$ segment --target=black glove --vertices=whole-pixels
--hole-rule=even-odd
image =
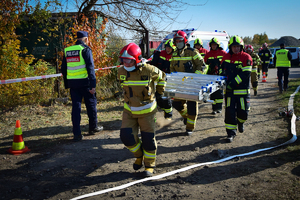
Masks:
[[[157,104],[160,108],[164,108],[164,103],[162,97],[162,95],[157,92],[155,92],[155,96],[156,98]]]
[[[185,72],[188,72],[193,73],[194,71],[193,70],[193,66],[191,61],[189,61],[184,64]]]

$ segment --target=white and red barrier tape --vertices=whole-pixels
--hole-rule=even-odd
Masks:
[[[62,74],[60,73],[58,74],[44,75],[40,76],[30,77],[20,78],[14,79],[0,80],[0,84],[6,84],[20,82],[36,80],[40,79],[44,79],[56,77],[62,76]],[[117,66],[107,67],[95,69],[95,71],[116,68],[120,67],[120,65]]]

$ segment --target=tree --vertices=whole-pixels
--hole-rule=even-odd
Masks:
[[[258,45],[262,45],[264,43],[269,43],[269,40],[267,35],[265,32],[262,34],[255,34],[253,37],[253,43]]]
[[[250,44],[252,44],[252,37],[246,36],[241,38],[243,39],[245,45]]]
[[[78,8],[78,13],[84,13],[84,15],[89,16],[90,11],[93,9],[101,12],[101,16],[105,17],[110,22],[117,26],[130,30],[142,31],[141,27],[140,27],[136,21],[136,19],[140,19],[149,26],[149,31],[153,33],[157,30],[161,29],[160,25],[162,21],[170,25],[176,21],[179,14],[189,6],[202,6],[206,4],[207,0],[202,4],[192,4],[179,0],[117,0],[78,0],[77,4]],[[164,27],[163,30],[164,30],[168,27]]]

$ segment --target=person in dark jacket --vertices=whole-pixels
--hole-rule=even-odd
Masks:
[[[159,69],[166,73],[170,73],[170,64],[172,55],[176,48],[177,47],[173,44],[173,40],[171,38],[164,43],[165,50],[160,51],[156,51],[153,56],[153,59],[148,63],[155,66]],[[172,104],[171,99],[167,98],[163,100],[164,108],[160,108],[164,111],[164,115],[165,119],[170,120],[172,119]]]
[[[234,36],[230,38],[229,47],[230,51],[223,56],[221,67],[221,74],[227,77],[226,83],[225,98],[225,124],[227,135],[227,142],[232,142],[236,135],[237,127],[240,133],[244,132],[244,123],[247,119],[250,108],[250,76],[252,69],[252,59],[250,55],[244,52],[243,53],[244,44],[243,40],[238,36]]]
[[[80,125],[81,117],[81,107],[82,99],[83,97],[87,109],[87,113],[89,118],[89,134],[92,135],[104,129],[102,126],[97,126],[97,111],[96,107],[97,103],[95,87],[96,87],[96,81],[92,51],[87,45],[89,44],[88,33],[85,31],[78,31],[76,44],[68,47],[64,49],[64,55],[61,68],[65,85],[65,89],[70,88],[70,92],[72,101],[72,121],[73,127],[74,141],[80,141],[83,137],[81,133]]]
[[[274,66],[276,66],[277,70],[278,84],[279,88],[279,92],[282,93],[283,90],[286,91],[288,87],[289,68],[291,67],[291,63],[292,57],[291,53],[286,48],[285,50],[285,45],[286,44],[282,43],[280,45],[280,50],[277,50],[275,55],[274,58]],[[283,82],[282,76],[284,76],[284,80]]]
[[[270,62],[272,58],[272,55],[269,49],[268,48],[268,44],[266,43],[265,42],[262,46],[262,50],[259,51],[258,55],[260,56],[262,68],[262,74],[265,73],[265,76],[268,77],[268,70]],[[259,74],[260,76],[260,73]]]

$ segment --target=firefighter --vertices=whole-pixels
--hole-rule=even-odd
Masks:
[[[252,67],[251,76],[250,74],[251,79],[251,83],[253,88],[254,94],[255,97],[257,95],[258,81],[257,66],[261,64],[260,63],[261,61],[259,56],[255,53],[254,53],[252,45],[246,45],[245,48],[246,53],[248,53],[252,58],[253,63]]]
[[[81,117],[81,105],[83,97],[86,107],[89,120],[89,134],[92,135],[98,132],[103,130],[103,126],[97,126],[97,110],[96,108],[97,102],[95,89],[96,85],[96,79],[95,74],[93,57],[91,49],[87,46],[89,43],[88,32],[84,31],[77,31],[77,40],[75,44],[64,49],[64,55],[61,68],[65,85],[65,89],[70,88],[70,93],[72,101],[72,116],[73,132],[74,136],[73,141],[81,141],[83,137],[81,133],[80,125]]]
[[[262,69],[262,63],[260,62],[257,69],[258,79],[260,79],[260,77]],[[261,46],[258,50],[258,54],[263,48]]]
[[[219,40],[215,37],[214,37],[209,41],[210,51],[205,55],[204,59],[205,63],[209,66],[207,74],[215,75],[219,75],[220,73],[220,69],[221,63],[223,56],[227,53],[220,47],[220,43]],[[212,114],[221,113],[222,109],[223,99],[223,89],[220,89],[210,95],[210,99],[214,101],[212,105]]]
[[[229,41],[229,52],[223,56],[221,67],[222,71],[222,75],[226,76],[225,105],[226,105],[225,112],[225,124],[227,135],[227,142],[232,142],[236,135],[237,127],[240,133],[244,132],[244,122],[247,120],[250,107],[250,82],[249,82],[252,66],[252,60],[251,56],[243,51],[244,44],[242,39],[238,36],[232,36]]]
[[[194,42],[194,48],[198,50],[201,56],[204,58],[204,57],[209,51],[207,49],[203,48],[203,41],[199,38],[197,38]]]
[[[133,154],[136,159],[133,165],[133,169],[137,170],[142,167],[144,161],[145,169],[143,175],[146,177],[152,176],[154,171],[156,156],[157,145],[155,137],[155,115],[157,111],[157,105],[163,107],[162,95],[164,91],[166,82],[165,83],[166,74],[154,66],[146,63],[142,58],[140,47],[134,43],[130,43],[123,47],[119,57],[124,66],[119,68],[117,77],[123,89],[124,97],[124,109],[122,117],[122,123],[120,131],[120,139],[124,144]],[[141,136],[141,141],[138,136],[139,130],[140,128]]]
[[[207,67],[203,66],[204,62],[202,57],[196,49],[191,48],[187,47],[187,34],[184,32],[179,30],[179,31],[175,33],[173,37],[173,41],[176,47],[176,51],[173,53],[171,62],[170,67],[170,72],[185,72],[201,74],[207,74]],[[186,135],[192,135],[193,131],[195,127],[197,118],[198,110],[198,102],[174,99],[172,106],[180,113],[183,118],[184,123],[186,126]]]
[[[276,66],[277,70],[278,84],[279,88],[279,92],[282,93],[283,90],[286,91],[288,87],[289,67],[290,69],[291,65],[292,56],[289,50],[285,49],[285,45],[286,44],[282,43],[280,45],[280,50],[277,50],[275,55],[274,58],[274,66]],[[282,80],[282,76],[284,76],[284,81]]]
[[[172,55],[172,54],[176,48],[174,44],[172,39],[168,39],[164,44],[165,50],[160,51],[156,51],[153,56],[153,59],[148,63],[157,67],[166,73],[170,73],[170,63]],[[165,98],[167,99],[164,99],[164,108],[160,108],[164,110],[164,115],[165,119],[170,120],[172,119],[172,103],[170,99],[169,98]]]
[[[262,50],[259,51],[258,55],[260,56],[262,68],[262,75],[265,71],[265,75],[267,78],[268,74],[268,70],[270,62],[272,58],[272,55],[269,49],[268,48],[268,44],[266,43],[265,42],[262,46]]]

